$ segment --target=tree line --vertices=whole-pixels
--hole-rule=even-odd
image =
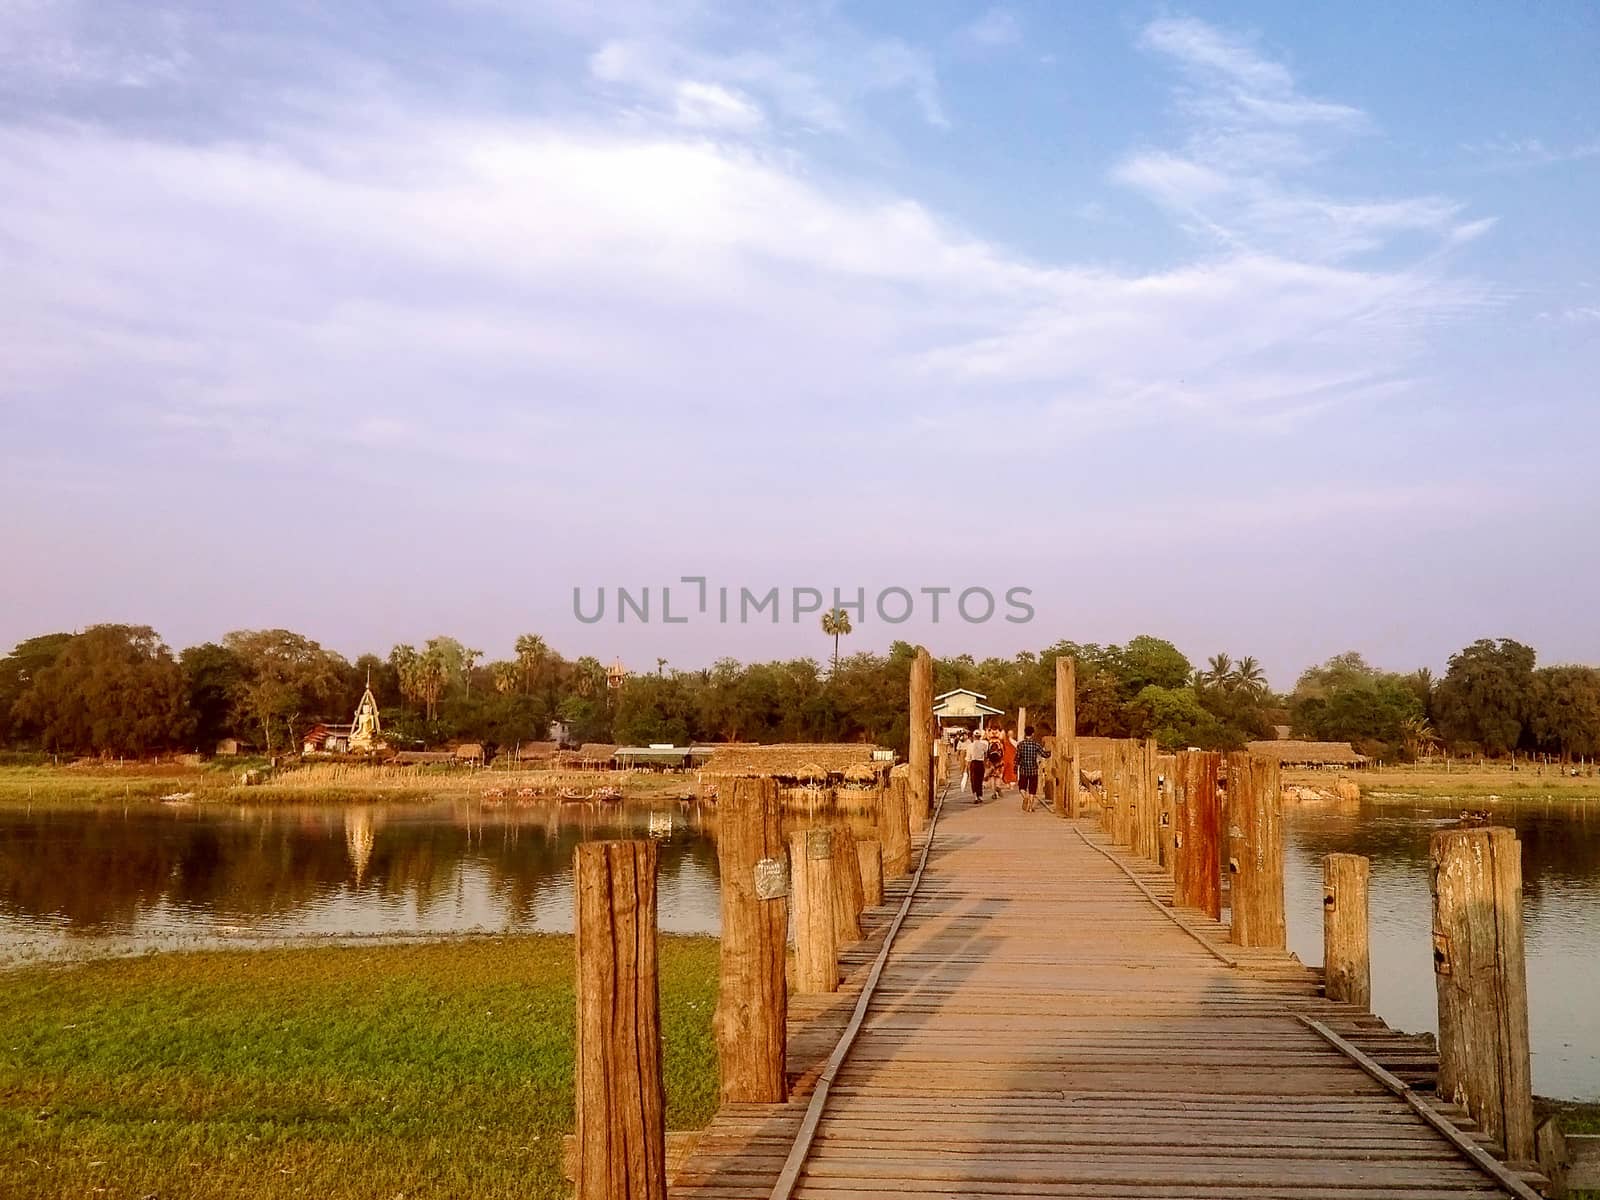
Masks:
[[[223,738],[238,738],[265,753],[294,752],[304,731],[317,722],[346,722],[370,680],[391,745],[428,746],[467,740],[503,747],[546,738],[552,721],[564,722],[573,740],[625,743],[716,741],[872,741],[904,750],[907,739],[906,699],[914,647],[897,641],[886,652],[839,656],[829,668],[810,658],[745,664],[725,658],[702,670],[668,670],[665,660],[611,688],[604,665],[591,656],[567,660],[537,634],[517,638],[510,658],[485,661],[484,652],[447,635],[350,660],[289,630],[245,630],[175,653],[147,626],[107,624],[26,639],[0,661],[0,744],[12,751],[137,756],[176,751],[208,753]],[[1165,747],[1235,748],[1287,725],[1297,738],[1350,742],[1370,756],[1404,761],[1442,752],[1502,756],[1517,751],[1571,757],[1600,755],[1600,671],[1585,665],[1538,666],[1534,649],[1510,639],[1480,639],[1451,656],[1445,674],[1384,672],[1351,651],[1305,671],[1288,694],[1274,693],[1255,658],[1216,654],[1198,668],[1170,642],[1145,634],[1118,646],[1062,641],[1008,658],[946,657],[935,661],[936,691],[970,687],[1010,714],[1024,704],[1043,731],[1053,718],[1055,659],[1068,654],[1078,661],[1078,730],[1086,736],[1153,736]]]

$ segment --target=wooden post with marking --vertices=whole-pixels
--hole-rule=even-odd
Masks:
[[[720,802],[717,847],[721,886],[720,987],[714,1027],[718,1048],[723,1103],[781,1103],[788,1097],[785,1070],[787,1000],[785,969],[788,916],[788,868],[776,784],[772,779],[735,777],[728,781]]]
[[[1078,817],[1078,779],[1074,773],[1077,757],[1076,714],[1076,659],[1060,655],[1056,660],[1056,694],[1053,807],[1058,816]]]
[[[1160,863],[1160,799],[1157,782],[1158,766],[1158,752],[1154,738],[1147,738],[1137,746],[1139,778],[1139,834],[1138,851],[1142,857],[1155,864]]]
[[[864,888],[856,839],[848,826],[841,824],[831,825],[834,892],[834,912],[837,942],[840,948],[862,940],[863,935],[860,918],[864,903]]]
[[[1522,882],[1520,844],[1512,829],[1493,827],[1435,833],[1430,843],[1433,901],[1433,937],[1439,1023],[1439,1095],[1446,1100],[1463,1104],[1489,1136],[1503,1144],[1509,1160],[1530,1161],[1535,1156],[1527,998],[1521,901]]]
[[[649,840],[580,843],[574,852],[577,1003],[576,1056],[577,1200],[666,1200],[665,1100],[662,1070],[657,945],[657,845]]]
[[[873,908],[883,904],[883,859],[881,842],[876,839],[858,839],[856,843],[862,887],[864,907]]]
[[[801,994],[832,993],[838,986],[838,933],[834,915],[835,893],[832,831],[825,828],[812,828],[794,832],[790,839],[790,867],[793,898],[796,955],[795,990]]]
[[[917,646],[911,666],[909,706],[909,747],[908,758],[910,781],[910,832],[914,835],[926,827],[932,803],[933,670],[931,656],[925,647]]]
[[[1277,761],[1238,751],[1229,755],[1227,782],[1228,816],[1227,825],[1232,918],[1230,938],[1235,945],[1281,949],[1286,947],[1284,904],[1284,874],[1279,767]]]
[[[898,879],[908,874],[910,854],[908,825],[909,817],[909,774],[897,767],[891,773],[888,786],[879,792],[879,815],[878,830],[882,846],[882,873],[885,880]]]
[[[1370,1012],[1371,998],[1369,929],[1369,888],[1370,862],[1365,856],[1335,852],[1323,858],[1324,948],[1324,970],[1325,994],[1328,999],[1347,1002]]]

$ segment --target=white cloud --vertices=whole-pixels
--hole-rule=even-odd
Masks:
[[[1170,62],[1182,73],[1175,100],[1186,131],[1181,150],[1148,149],[1130,155],[1115,167],[1112,178],[1140,190],[1173,213],[1190,231],[1228,249],[1328,262],[1389,248],[1401,235],[1420,235],[1446,246],[1478,238],[1493,226],[1493,219],[1462,220],[1463,205],[1440,196],[1347,200],[1294,180],[1297,173],[1327,160],[1345,139],[1371,128],[1369,117],[1358,108],[1306,95],[1287,66],[1262,54],[1253,43],[1192,18],[1155,20],[1141,33],[1140,45]]]
[[[1585,160],[1600,155],[1600,137],[1563,147],[1550,147],[1540,138],[1523,139],[1501,139],[1484,143],[1463,145],[1462,149],[1481,158],[1485,166],[1492,170],[1510,170],[1541,167]]]
[[[765,122],[763,110],[746,96],[722,85],[689,80],[678,84],[675,90],[675,116],[679,123],[692,126],[750,132],[760,128]]]

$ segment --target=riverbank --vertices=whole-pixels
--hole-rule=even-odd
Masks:
[[[383,802],[417,802],[449,798],[515,799],[518,792],[529,788],[554,804],[563,790],[581,794],[605,786],[621,791],[625,799],[643,801],[673,799],[688,795],[694,788],[694,776],[651,772],[514,770],[452,766],[399,767],[356,763],[309,763],[256,774],[260,782],[244,783],[245,774],[261,766],[253,761],[216,760],[192,768],[172,763],[0,767],[0,803],[81,804],[146,803],[177,795],[186,803]]]
[[[574,988],[571,937],[533,935],[395,946],[169,954],[67,967],[30,967],[0,975],[0,1010],[6,1013],[6,1037],[0,1041],[0,1195],[39,1197],[328,1197],[566,1196],[571,1192],[561,1173],[561,1139],[573,1126]],[[698,1129],[717,1108],[717,1078],[710,1020],[716,997],[718,943],[712,938],[662,936],[660,962],[668,1128]]]
[[[1542,770],[1524,764],[1513,771],[1508,766],[1492,765],[1454,768],[1447,772],[1440,767],[1416,765],[1366,769],[1338,773],[1314,770],[1284,770],[1284,785],[1324,791],[1333,799],[1340,778],[1354,782],[1359,788],[1361,797],[1375,802],[1411,803],[1510,800],[1600,801],[1600,776],[1564,776],[1552,767]]]

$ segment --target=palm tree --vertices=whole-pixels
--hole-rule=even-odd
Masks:
[[[853,627],[846,611],[842,608],[837,608],[824,613],[821,618],[821,627],[824,634],[832,636],[834,640],[833,663],[833,673],[836,674],[839,660],[839,640],[841,636],[852,634]]]
[[[516,664],[511,662],[502,661],[494,663],[491,669],[492,682],[494,689],[498,694],[505,695],[515,690],[518,680],[518,668]]]
[[[1253,699],[1258,699],[1266,692],[1266,679],[1258,661],[1248,655],[1234,666],[1229,678],[1232,686]]]
[[[1402,737],[1406,750],[1413,760],[1426,756],[1430,758],[1438,743],[1436,733],[1426,717],[1418,716],[1407,720],[1402,728]]]
[[[662,657],[656,659],[658,671],[658,677],[663,675],[665,666],[668,660]]]
[[[1230,681],[1232,670],[1232,659],[1227,653],[1219,653],[1212,656],[1208,661],[1208,666],[1204,674],[1204,680],[1208,685],[1217,686],[1224,686]]]
[[[526,634],[516,638],[515,649],[517,662],[522,671],[524,693],[531,693],[533,678],[542,666],[548,654],[548,646],[544,639],[538,635]]]

